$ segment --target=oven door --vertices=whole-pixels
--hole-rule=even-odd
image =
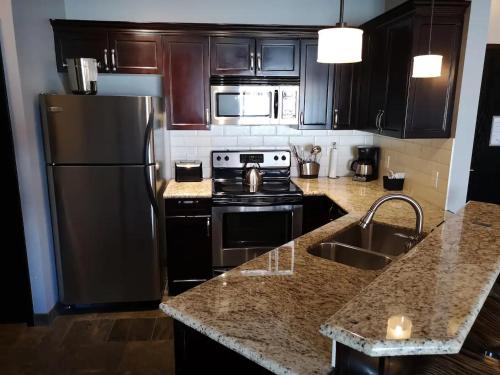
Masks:
[[[212,229],[212,246],[213,266],[216,268],[237,266],[285,243],[301,235],[302,227],[302,205],[279,205],[275,206],[232,206],[212,207],[213,224]]]
[[[275,86],[248,86],[227,86],[213,85],[211,88],[211,122],[215,125],[252,125],[279,124],[278,102],[279,98],[279,87]]]

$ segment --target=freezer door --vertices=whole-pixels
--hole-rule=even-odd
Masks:
[[[145,168],[150,169],[148,176],[153,176],[154,166],[49,166],[48,171],[59,285],[60,301],[64,304],[88,304],[160,300],[162,293],[161,256],[159,246],[158,225],[147,190]],[[157,182],[152,178],[153,186]]]
[[[71,95],[40,95],[44,136],[46,160],[48,164],[141,164],[154,162],[153,139],[151,133],[153,129],[155,117],[153,113],[155,105],[160,99],[144,96],[93,96]]]

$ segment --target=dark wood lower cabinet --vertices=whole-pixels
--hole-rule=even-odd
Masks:
[[[319,196],[305,196],[303,203],[303,228],[302,233],[304,234],[316,229],[346,214],[347,213],[334,202],[324,195]]]
[[[177,321],[174,321],[175,364],[175,375],[209,374],[232,375],[236,374],[241,375],[270,375],[272,373],[255,363],[204,335]]]
[[[211,204],[209,199],[166,199],[165,204],[166,232],[167,266],[168,295],[176,295],[204,282],[211,278],[212,269],[211,238]]]

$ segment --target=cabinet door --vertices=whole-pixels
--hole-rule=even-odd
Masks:
[[[386,57],[386,30],[383,26],[371,31],[369,49],[369,59],[362,63],[369,65],[370,73],[369,72],[368,100],[366,108],[366,115],[361,129],[374,132],[379,132],[378,121],[383,112],[385,103],[387,78]]]
[[[169,36],[164,38],[164,94],[166,98],[166,105],[167,125],[169,129],[209,129],[209,94],[209,49],[208,37]]]
[[[109,43],[111,68],[112,72],[138,74],[136,73],[149,74],[160,74],[162,71],[162,59],[161,36],[157,34],[150,33],[130,32],[113,32],[108,35]]]
[[[353,64],[336,64],[335,67],[334,92],[333,111],[333,129],[346,129],[351,127],[352,100],[353,72],[354,67]]]
[[[171,217],[167,216],[166,221],[167,268],[167,273],[169,290],[169,295],[174,295],[182,292],[211,278],[211,261],[212,257],[211,250],[211,227],[210,216],[175,216]]]
[[[216,37],[210,39],[211,49],[211,75],[228,76],[236,75],[243,76],[255,76],[255,39],[251,38],[240,38]]]
[[[412,20],[408,18],[398,22],[388,25],[386,35],[386,48],[385,52],[386,60],[386,81],[384,90],[380,92],[385,94],[385,102],[383,108],[384,112],[380,116],[379,122],[380,126],[379,133],[395,137],[402,137],[406,119],[406,103],[412,58],[411,54],[412,50]]]
[[[256,63],[257,67],[256,76],[280,76],[299,77],[299,50],[300,46],[298,40],[292,39],[287,40],[283,39],[258,39],[256,45]]]
[[[332,117],[333,91],[333,77],[334,69],[333,64],[323,64],[317,62],[317,51],[318,43],[317,39],[301,40],[300,91],[300,103],[299,128],[304,129],[331,129]]]
[[[66,58],[80,57],[95,58],[99,64],[98,68],[99,72],[110,72],[110,64],[108,50],[108,45],[107,32],[103,31],[77,31],[65,29],[59,29],[54,32],[57,68],[59,72],[63,72],[67,70],[66,65]]]
[[[408,118],[404,134],[404,138],[446,138],[450,136],[456,82],[457,78],[457,65],[459,60],[462,29],[461,20],[439,16],[433,26],[432,41],[432,52],[443,56],[441,77],[420,79],[416,78],[410,78],[410,87],[408,101]],[[427,53],[429,29],[428,19],[423,21],[418,19],[414,33],[414,54],[418,55]]]

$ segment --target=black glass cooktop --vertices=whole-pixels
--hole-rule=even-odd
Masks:
[[[302,192],[292,181],[286,180],[288,181],[265,181],[256,192],[250,192],[249,187],[240,181],[214,181],[213,188],[213,196],[238,197],[265,196],[302,196]]]

